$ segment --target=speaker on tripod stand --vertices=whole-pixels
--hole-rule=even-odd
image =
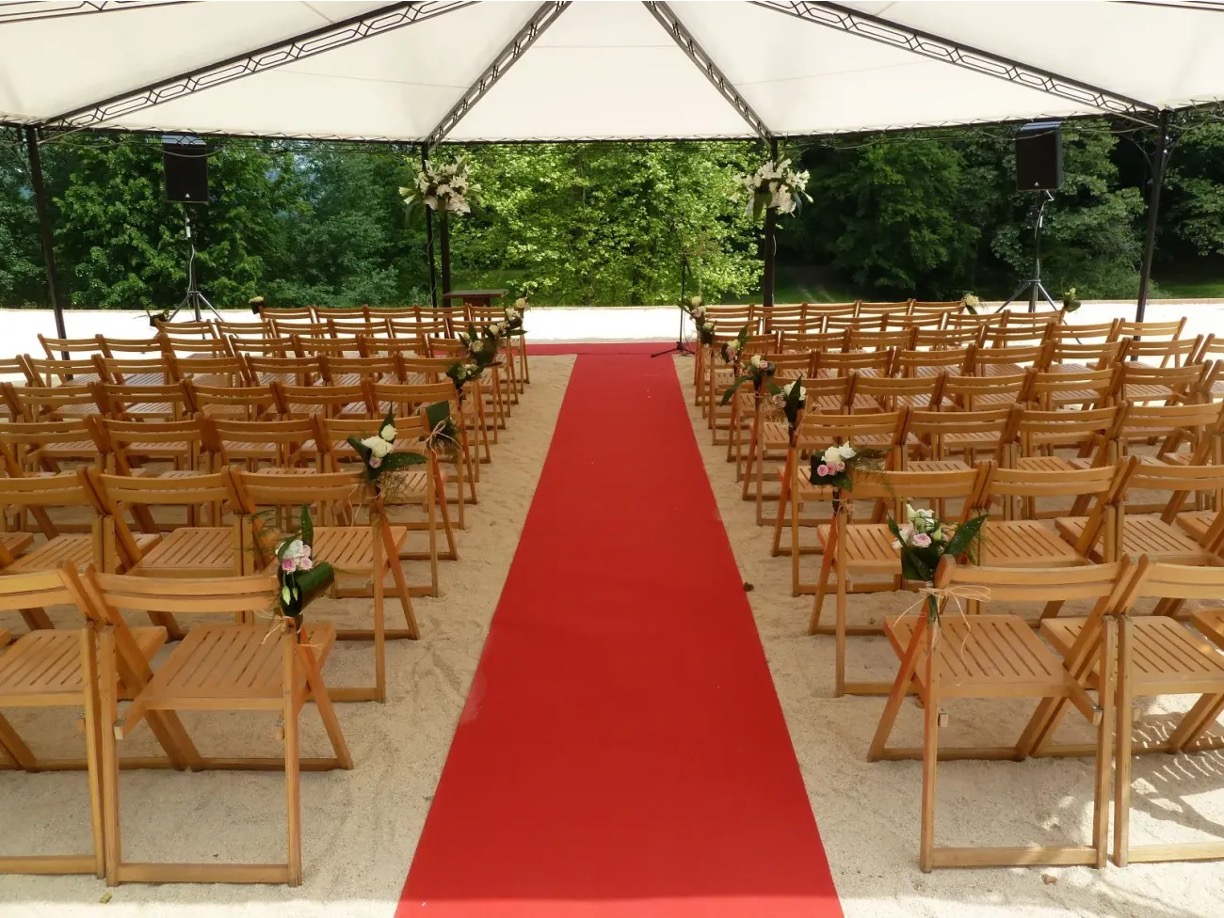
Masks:
[[[1000,306],[1001,311],[1027,293],[1030,314],[1035,312],[1039,296],[1056,309],[1055,302],[1041,281],[1040,244],[1046,206],[1061,187],[1063,175],[1061,122],[1032,122],[1018,129],[1015,138],[1016,190],[1034,193],[1035,197],[1032,209],[1034,228],[1034,269],[1031,277],[1023,281],[1013,294]]]
[[[190,206],[208,204],[208,147],[201,138],[176,135],[164,136],[162,147],[166,197],[167,201],[180,204],[183,210],[186,239],[189,247],[187,275],[188,287],[186,294],[169,316],[172,320],[184,308],[192,312],[196,321],[200,321],[205,308],[219,317],[211,303],[198,288],[195,270],[196,249],[193,237]]]

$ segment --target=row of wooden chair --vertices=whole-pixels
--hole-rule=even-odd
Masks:
[[[1224,609],[1206,609],[1190,617],[1194,630],[1166,615],[1138,615],[1136,606],[1144,600],[1217,602],[1224,593],[1224,566],[1184,566],[1142,555],[1104,564],[1026,569],[957,565],[947,557],[937,571],[934,586],[941,594],[942,615],[936,627],[924,612],[887,618],[884,629],[900,664],[868,753],[868,760],[921,759],[922,771],[919,865],[925,872],[937,867],[1083,865],[1104,868],[1109,858],[1120,867],[1136,862],[1224,858],[1224,841],[1132,846],[1130,828],[1133,754],[1182,753],[1222,748],[1224,740],[1209,733],[1224,704]],[[935,845],[936,783],[939,761],[967,759],[1016,760],[1045,755],[1093,758],[1091,841],[1079,845],[989,848]],[[945,706],[963,698],[1014,704],[1018,698],[1038,703],[1014,745],[948,748],[938,738],[952,716]],[[1168,694],[1191,694],[1199,699],[1162,739],[1134,745],[1134,700]],[[922,746],[898,749],[887,745],[908,692],[915,692],[923,710]],[[1086,614],[1043,621],[1037,634],[1024,617],[994,607],[1071,601],[1088,605]],[[1065,716],[1077,714],[1094,730],[1090,744],[1057,743],[1053,735]],[[987,591],[991,611],[959,616],[948,598],[955,590]],[[1110,841],[1110,797],[1113,801],[1112,847]]]

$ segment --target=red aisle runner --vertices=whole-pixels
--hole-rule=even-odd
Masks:
[[[421,915],[545,918],[549,916],[730,916],[827,918],[841,910],[749,606],[698,452],[671,359],[636,354],[578,356],[546,464],[397,912],[400,917]]]

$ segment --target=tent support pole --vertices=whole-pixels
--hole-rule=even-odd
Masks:
[[[774,305],[775,293],[775,267],[776,245],[777,212],[775,208],[769,207],[765,211],[763,250],[763,257],[764,263],[762,285],[762,303],[765,308],[770,308]],[[770,157],[776,164],[779,154],[777,138],[770,138]]]
[[[1144,321],[1155,251],[1161,193],[1168,159],[1171,152],[1169,137],[1170,111],[1162,110],[1159,116],[1157,147],[1150,161],[1151,169],[1151,185],[1147,209],[1147,227],[1141,265],[1137,300],[1136,321]]]
[[[423,204],[426,221],[426,241],[429,269],[431,305],[435,310],[438,306],[437,273],[434,250],[434,233],[433,210]],[[422,169],[426,167],[427,157],[427,148],[422,145],[420,149]]]
[[[54,313],[57,335],[62,339],[67,337],[54,246],[54,236],[49,203],[44,182],[38,132],[36,126],[25,126],[24,133],[30,171],[32,190],[39,227],[40,239],[47,280],[47,295]],[[68,360],[69,354],[63,353],[63,358]]]
[[[451,269],[449,223],[448,213],[444,210],[439,213],[439,234],[441,269],[441,281],[442,293],[444,297],[451,292]]]

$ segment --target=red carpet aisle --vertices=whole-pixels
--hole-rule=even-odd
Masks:
[[[433,915],[544,918],[551,916],[727,916],[824,918],[842,914],[755,626],[699,455],[671,359],[642,356],[647,347],[611,345],[578,357],[542,477],[403,894],[397,916]]]

